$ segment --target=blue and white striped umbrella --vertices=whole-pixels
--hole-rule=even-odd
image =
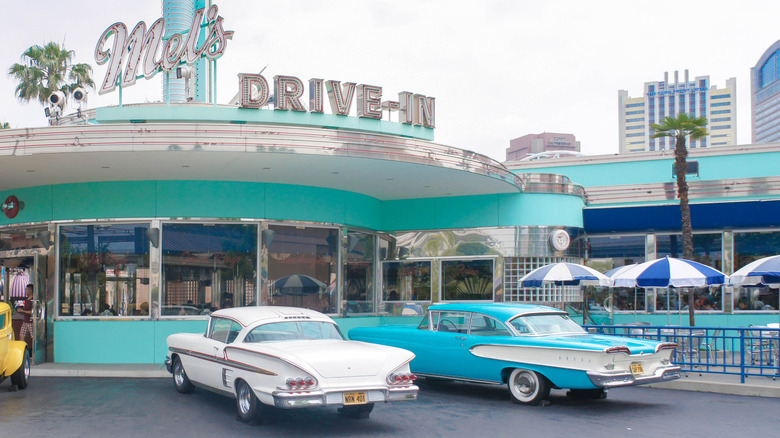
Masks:
[[[780,283],[780,255],[766,257],[752,262],[738,270],[731,275],[729,279],[729,284],[735,286],[757,286]]]
[[[609,286],[610,282],[609,278],[603,274],[589,267],[572,263],[560,262],[540,267],[534,270],[524,276],[520,279],[521,287],[540,287],[544,284],[550,284],[570,286],[577,285],[586,285]]]
[[[706,265],[693,261],[675,258],[667,257],[653,260],[639,264],[629,269],[624,270],[613,275],[612,279],[614,287],[656,287],[660,288],[677,287],[701,287],[711,285],[724,284],[726,280],[726,275],[719,271]]]

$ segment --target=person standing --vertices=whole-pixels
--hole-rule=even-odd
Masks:
[[[34,296],[32,283],[26,286],[26,298],[24,306],[17,311],[23,315],[23,322],[20,329],[20,340],[24,340],[31,349],[32,344],[33,330],[32,324],[33,304],[33,300]]]

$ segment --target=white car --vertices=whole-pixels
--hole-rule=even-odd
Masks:
[[[205,334],[179,333],[167,337],[168,353],[165,366],[172,374],[175,387],[181,393],[191,393],[196,386],[235,398],[240,419],[256,424],[272,413],[271,405],[277,408],[298,408],[318,406],[338,406],[342,415],[359,418],[367,418],[376,402],[417,400],[418,387],[413,383],[416,378],[410,371],[409,363],[415,356],[409,351],[399,348],[346,340],[335,322],[326,315],[307,309],[271,306],[232,308],[215,311],[211,315]]]

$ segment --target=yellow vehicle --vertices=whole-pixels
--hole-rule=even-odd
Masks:
[[[27,387],[30,374],[30,356],[26,342],[14,340],[14,334],[12,326],[11,307],[6,303],[0,303],[0,382],[10,376],[12,383],[19,389],[23,389]]]

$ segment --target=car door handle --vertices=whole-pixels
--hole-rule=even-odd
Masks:
[[[455,339],[460,340],[464,340],[467,338],[458,336],[456,337],[455,338]]]

